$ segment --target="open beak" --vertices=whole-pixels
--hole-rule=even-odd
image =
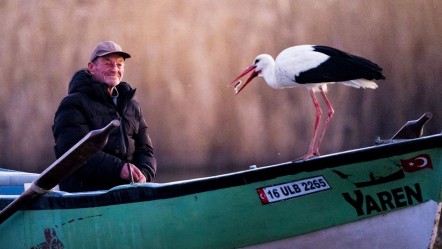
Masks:
[[[256,65],[252,65],[248,67],[247,67],[243,72],[230,83],[230,85],[235,84],[235,94],[238,94],[251,80],[257,76],[258,76],[259,72],[253,70],[256,68]],[[242,82],[238,80],[241,78],[245,75],[249,73],[251,71],[253,71],[252,73],[246,81],[246,82],[242,84]]]

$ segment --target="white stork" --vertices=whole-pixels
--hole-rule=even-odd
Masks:
[[[336,83],[358,88],[367,88],[374,89],[378,87],[374,80],[385,79],[382,73],[382,69],[376,64],[364,58],[344,52],[340,50],[327,46],[307,45],[300,45],[288,48],[284,50],[277,56],[275,61],[269,54],[261,54],[256,57],[252,65],[246,68],[244,72],[234,79],[231,84],[235,84],[235,93],[238,94],[251,80],[257,76],[263,77],[267,84],[271,87],[277,89],[295,87],[301,86],[306,87],[309,91],[316,110],[316,117],[313,135],[307,154],[296,160],[305,160],[319,155],[319,147],[324,136],[325,132],[334,113],[334,110],[326,94],[328,84]],[[321,133],[318,136],[318,127],[322,112],[314,92],[319,92],[323,98],[328,109],[328,115],[323,125]],[[251,71],[253,71],[249,78],[243,83],[238,80]]]

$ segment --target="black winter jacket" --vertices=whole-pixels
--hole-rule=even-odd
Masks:
[[[107,91],[107,85],[93,80],[86,68],[75,73],[69,85],[68,95],[62,101],[56,113],[52,129],[55,140],[55,152],[57,159],[91,130],[102,128],[114,119],[119,119],[121,123],[120,129],[111,133],[106,146],[89,160],[78,170],[59,185],[61,190],[72,192],[100,190],[105,190],[115,186],[128,183],[128,181],[121,179],[120,174],[123,165],[127,162],[134,164],[142,171],[148,181],[153,181],[156,174],[156,160],[153,154],[153,148],[147,132],[147,125],[144,119],[139,105],[134,99],[135,89],[125,82],[121,82],[117,87],[119,94],[117,105],[116,106]]]

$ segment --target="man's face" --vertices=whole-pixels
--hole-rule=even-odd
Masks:
[[[99,57],[93,62],[88,62],[88,69],[95,80],[107,84],[110,89],[118,85],[121,81],[123,77],[124,71],[124,63],[125,61],[123,57],[117,54],[110,54],[105,56]]]

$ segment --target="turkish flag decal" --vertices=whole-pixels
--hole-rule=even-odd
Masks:
[[[269,201],[265,193],[264,189],[260,188],[262,189],[257,189],[257,192],[262,203],[264,205],[269,203]]]
[[[404,160],[400,160],[404,171],[409,172],[414,172],[427,168],[433,168],[432,165],[431,157],[427,154],[422,154],[415,157],[408,159]]]

